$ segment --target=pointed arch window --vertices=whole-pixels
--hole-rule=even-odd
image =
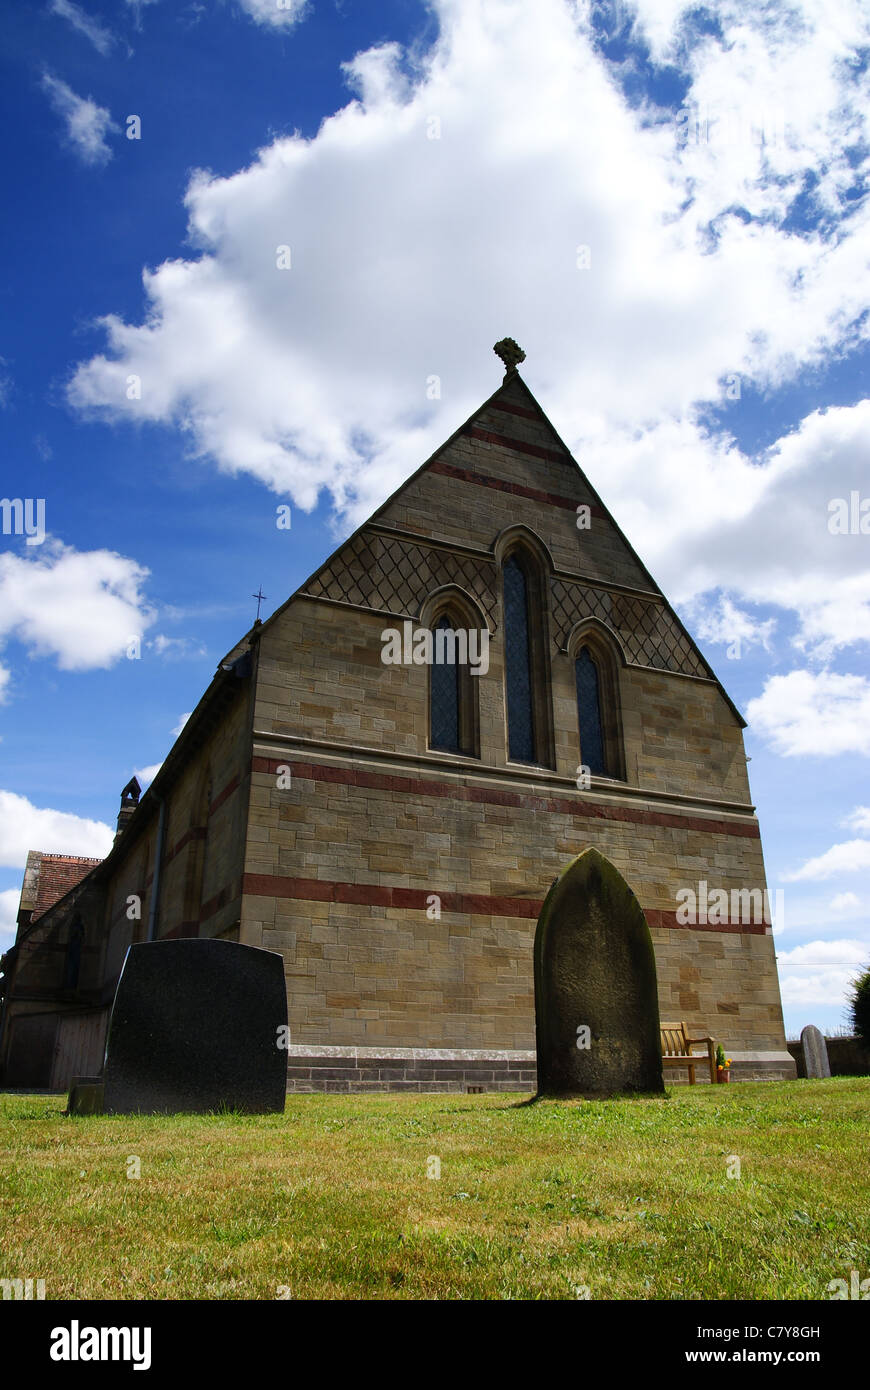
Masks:
[[[605,632],[590,632],[587,628],[568,647],[573,650],[578,722],[580,762],[594,776],[621,780],[625,778],[620,709],[618,659],[612,641]]]
[[[509,757],[513,761],[536,762],[536,749],[528,583],[525,572],[516,555],[512,555],[503,566],[505,627],[505,670]]]
[[[580,651],[575,661],[575,675],[577,695],[581,759],[593,775],[607,776],[607,768],[601,710],[601,686],[598,667],[588,647],[584,646]]]
[[[458,595],[448,600],[437,597],[424,613],[422,620],[433,634],[431,663],[429,667],[429,748],[434,751],[479,757],[479,712],[478,689],[480,677],[471,675],[472,660],[477,649],[471,642],[472,630],[481,631],[482,618]]]
[[[460,679],[460,667],[455,663],[432,663],[430,681],[430,745],[434,750],[458,753],[464,751],[462,747],[460,709],[461,702]],[[453,630],[453,624],[445,613],[435,625],[433,632]]]

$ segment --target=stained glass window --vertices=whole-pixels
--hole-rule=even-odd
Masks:
[[[600,692],[598,669],[587,647],[583,647],[575,662],[575,671],[578,709],[581,762],[595,775],[607,775],[604,751],[604,742],[601,717]]]
[[[451,664],[433,662],[430,671],[430,725],[431,733],[430,746],[441,751],[460,752],[460,707],[459,665],[455,661]],[[452,630],[452,624],[445,614],[436,625],[436,629]],[[449,652],[449,644],[445,644]]]
[[[531,672],[528,598],[526,577],[516,557],[511,557],[504,566],[506,683],[509,755],[512,761],[535,762],[535,748]]]

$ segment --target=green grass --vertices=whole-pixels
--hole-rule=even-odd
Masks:
[[[523,1103],[518,1095],[292,1095],[283,1116],[64,1117],[64,1097],[0,1096],[0,1278],[45,1278],[47,1298],[276,1299],[281,1285],[294,1298],[573,1299],[585,1285],[593,1299],[824,1299],[830,1279],[870,1276],[870,1168],[867,1159],[870,1078],[671,1089],[667,1099]],[[741,1179],[726,1176],[728,1155],[741,1158]],[[426,1178],[430,1154],[441,1159],[441,1179]],[[129,1155],[141,1159],[141,1178],[127,1178]]]

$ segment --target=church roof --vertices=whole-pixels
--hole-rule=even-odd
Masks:
[[[31,912],[30,922],[34,921],[62,898],[82,881],[89,872],[103,861],[95,858],[55,854],[31,850],[28,854],[19,912]]]

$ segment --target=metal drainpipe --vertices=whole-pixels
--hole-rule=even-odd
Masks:
[[[146,940],[150,942],[154,940],[156,935],[157,913],[160,885],[160,881],[165,829],[165,799],[155,797],[160,806],[157,835],[154,870],[152,881],[152,890],[149,911],[148,927]]]

